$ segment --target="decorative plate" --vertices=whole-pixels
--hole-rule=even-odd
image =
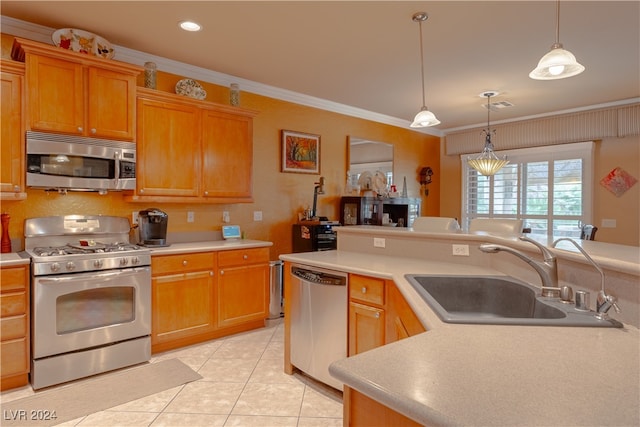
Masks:
[[[95,55],[107,59],[112,59],[115,53],[111,45],[106,39],[84,30],[69,28],[63,28],[55,31],[52,35],[52,42],[58,47],[80,53]]]
[[[115,54],[115,52],[110,43],[105,39],[99,36],[95,36],[94,43],[93,54],[100,57],[107,59],[112,59]]]
[[[183,79],[176,83],[175,92],[177,94],[197,99],[202,100],[206,98],[207,94],[206,92],[199,83],[192,79]]]

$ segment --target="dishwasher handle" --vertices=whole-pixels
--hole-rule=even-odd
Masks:
[[[293,266],[291,271],[293,276],[310,283],[314,284],[327,285],[346,286],[347,282],[346,276],[343,276],[320,271],[302,268]]]

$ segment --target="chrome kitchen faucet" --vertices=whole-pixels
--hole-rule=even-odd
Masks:
[[[526,262],[537,271],[542,281],[542,296],[560,298],[560,288],[558,284],[557,265],[556,258],[546,247],[532,239],[521,235],[520,240],[534,244],[540,251],[543,256],[543,262],[536,261],[519,251],[510,247],[496,244],[482,244],[478,247],[482,252],[491,253],[496,253],[502,251],[510,253],[518,257]]]

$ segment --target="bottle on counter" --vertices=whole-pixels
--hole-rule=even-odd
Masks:
[[[1,229],[2,227],[0,242],[0,253],[8,253],[12,252],[11,241],[9,234],[9,229],[10,215],[7,213],[2,213],[0,216]]]

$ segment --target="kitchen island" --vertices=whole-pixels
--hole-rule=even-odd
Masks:
[[[528,275],[529,266],[519,259],[479,253],[475,247],[482,242],[496,242],[522,248],[522,242],[492,236],[442,235],[373,229],[343,227],[339,232],[338,251],[282,255],[281,260],[393,280],[427,332],[338,361],[331,365],[330,372],[349,388],[422,425],[605,425],[628,426],[640,424],[640,335],[636,325],[626,322],[623,328],[550,327],[479,325],[456,325],[442,322],[421,298],[405,278],[404,274],[512,275],[538,285],[537,274]],[[623,291],[630,295],[619,301],[623,312],[637,313],[638,280],[632,255],[606,261],[599,254],[598,259],[613,284],[616,292]],[[591,280],[591,272],[572,254],[557,250],[561,283],[585,275]],[[451,257],[451,248],[442,250],[452,243],[470,245],[470,257]],[[373,247],[373,237],[386,239],[384,249]],[[615,266],[622,264],[622,272],[615,273]],[[531,258],[540,259],[534,248]],[[345,417],[349,403],[345,401]],[[613,312],[612,317],[623,320]]]

